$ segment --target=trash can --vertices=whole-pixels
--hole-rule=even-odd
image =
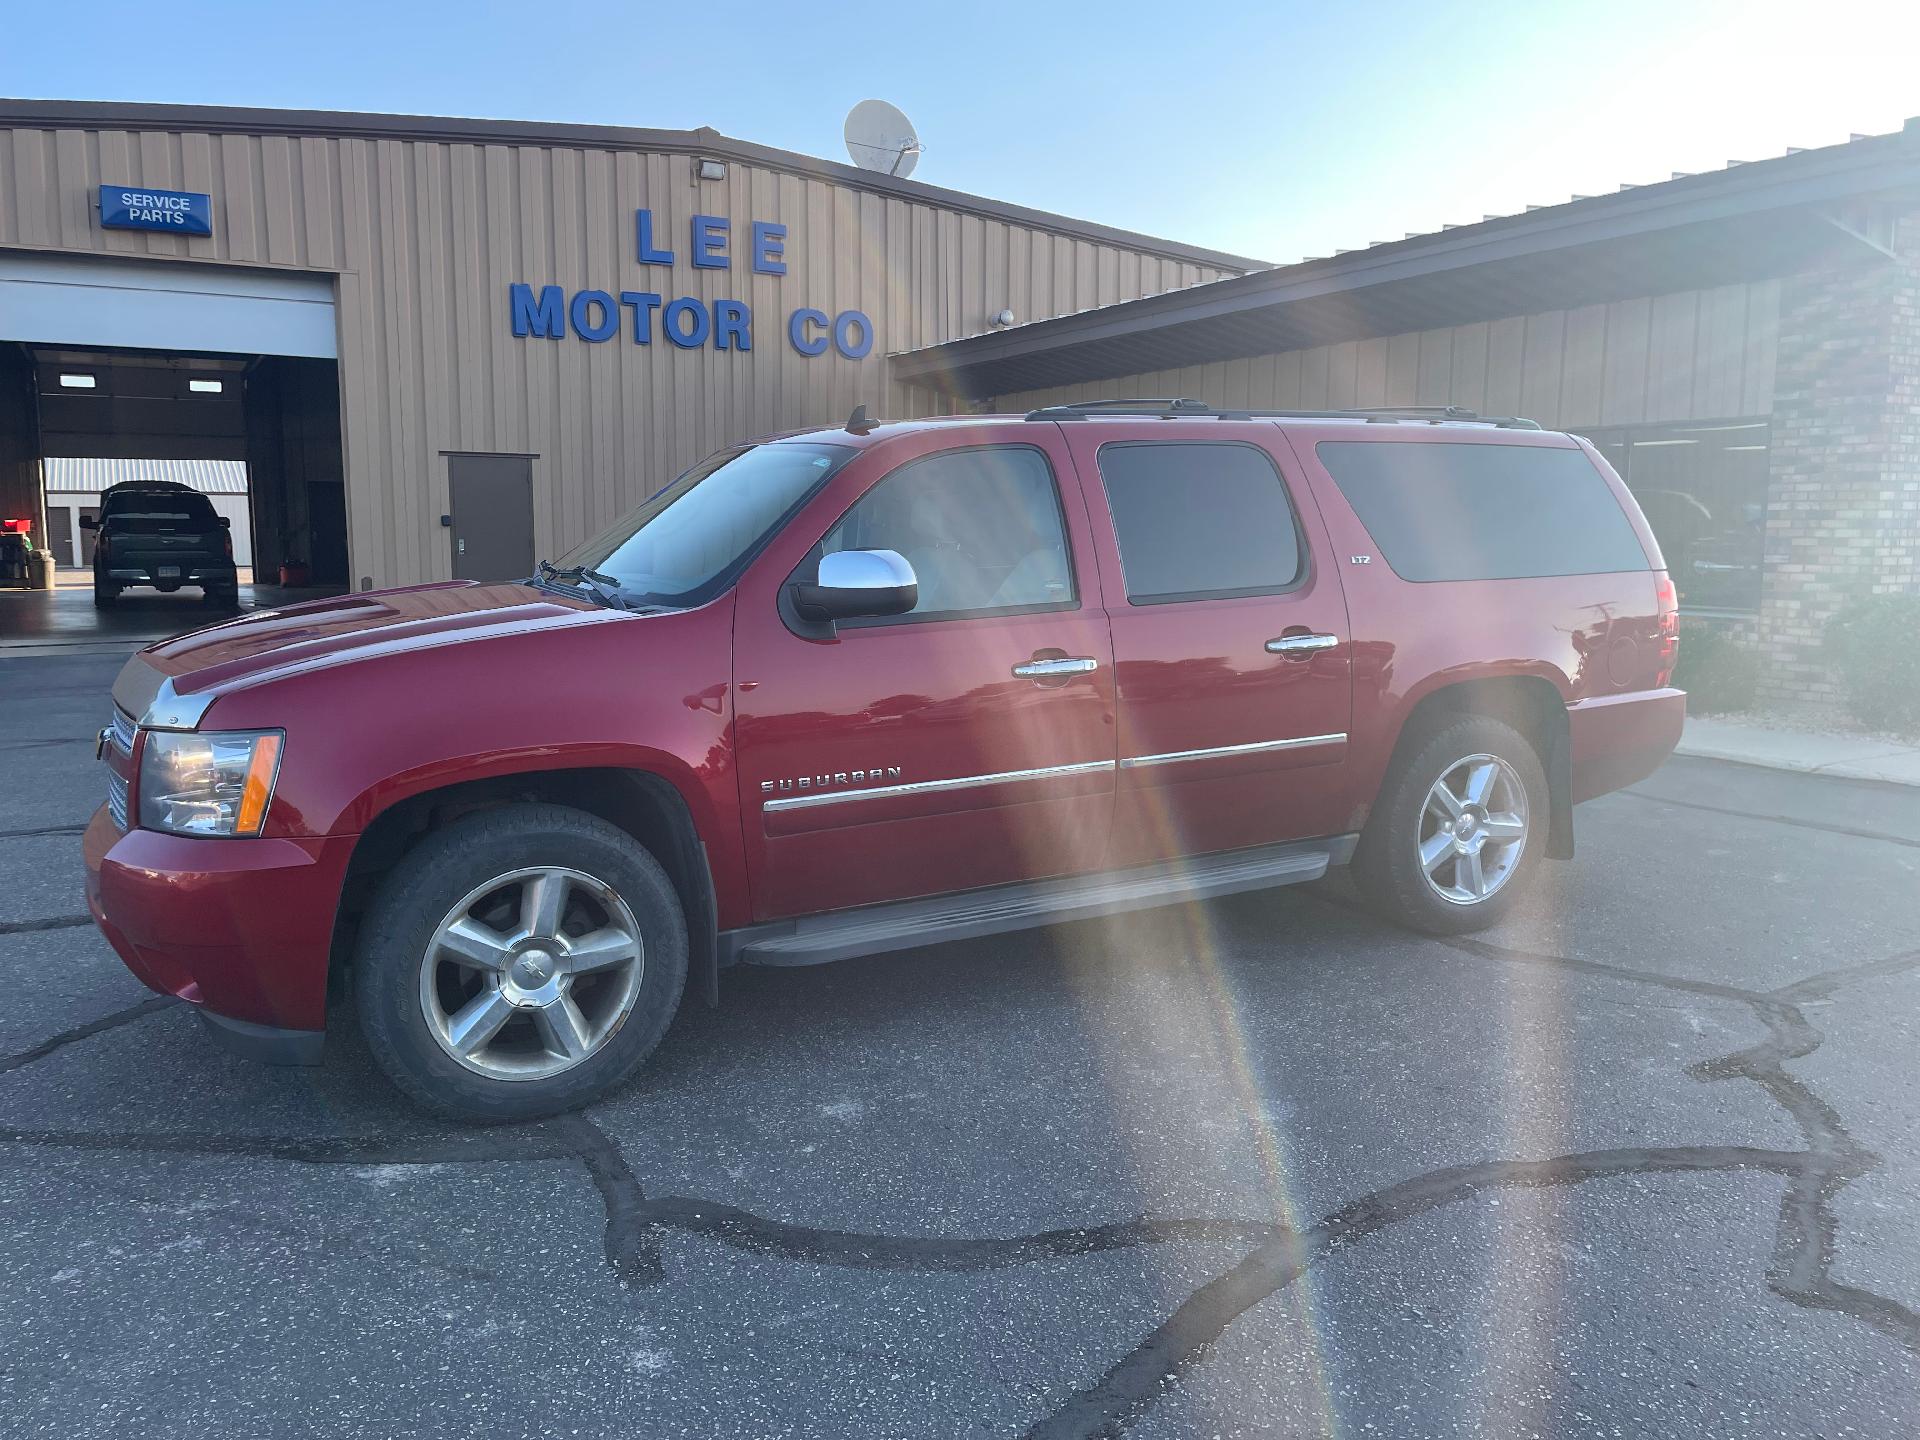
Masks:
[[[29,588],[45,590],[55,589],[55,565],[53,553],[46,549],[35,549],[30,552],[28,558],[28,580]]]
[[[27,584],[27,558],[30,546],[30,538],[27,532],[28,522],[24,520],[0,520],[0,584],[23,586]]]

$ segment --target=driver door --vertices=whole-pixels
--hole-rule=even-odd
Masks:
[[[1086,509],[1054,427],[1033,426],[1010,441],[1007,427],[938,427],[876,443],[851,462],[766,553],[741,586],[735,637],[738,766],[754,914],[764,920],[1094,870],[1101,863],[1112,812],[1116,755],[1112,659]],[[807,634],[782,612],[781,590],[835,549],[890,549],[908,558],[920,584],[919,603],[905,615],[839,622],[830,633]],[[1081,662],[1065,667],[1033,668],[1048,659]]]

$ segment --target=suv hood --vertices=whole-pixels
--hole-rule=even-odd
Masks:
[[[217,696],[254,684],[376,657],[515,634],[628,619],[631,615],[518,583],[483,584],[462,581],[348,595],[259,612],[150,646],[131,658],[113,687],[114,701],[137,721],[189,729]]]

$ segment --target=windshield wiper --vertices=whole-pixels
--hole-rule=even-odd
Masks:
[[[538,563],[535,581],[583,590],[601,606],[625,611],[632,608],[620,595],[620,582],[613,577],[602,574],[583,565],[559,567],[542,558]]]

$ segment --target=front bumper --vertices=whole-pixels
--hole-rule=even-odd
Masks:
[[[104,806],[93,817],[83,840],[88,907],[97,925],[134,975],[155,990],[193,1003],[229,1048],[287,1064],[317,1061],[325,1017],[326,984],[334,924],[353,837],[228,839],[180,837],[143,829],[119,830]]]

